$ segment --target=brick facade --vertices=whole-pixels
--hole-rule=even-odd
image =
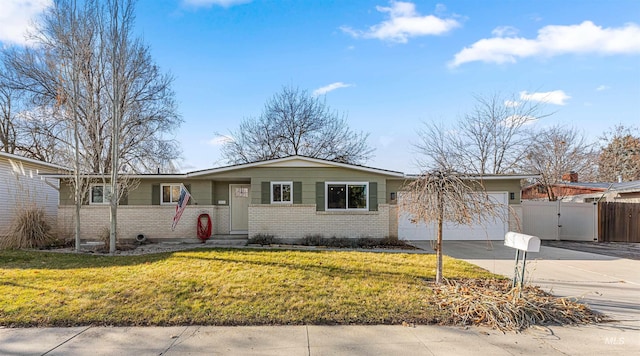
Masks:
[[[328,238],[333,236],[338,237],[358,238],[363,237],[383,238],[389,235],[390,229],[390,209],[388,204],[380,204],[377,211],[330,212],[322,211],[316,211],[316,206],[312,204],[290,205],[271,205],[251,204],[249,208],[249,237],[259,234],[268,234],[280,238],[302,238],[308,235],[318,234]],[[397,214],[395,220],[397,225]],[[395,232],[397,236],[397,226]]]
[[[175,230],[171,231],[172,220],[175,213],[175,206],[118,206],[118,239],[133,239],[141,233],[151,240],[164,239],[197,239],[197,217],[204,212],[211,216],[213,228],[212,234],[224,235],[229,233],[229,206],[204,206],[187,206]],[[98,240],[103,232],[109,230],[109,206],[100,206],[91,205],[81,207],[81,235],[83,240]],[[72,237],[74,233],[74,226],[75,206],[60,206],[58,212],[58,226],[63,237]]]

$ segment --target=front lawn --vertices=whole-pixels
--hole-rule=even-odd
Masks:
[[[128,325],[185,325],[348,324],[434,323],[448,318],[436,305],[437,300],[428,282],[434,278],[435,255],[392,253],[375,253],[344,251],[297,251],[229,249],[198,249],[196,250],[140,256],[99,256],[28,251],[0,251],[0,325],[13,326]],[[492,274],[465,262],[444,257],[444,277],[451,279],[478,278],[495,278]]]

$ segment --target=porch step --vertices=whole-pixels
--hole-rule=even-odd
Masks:
[[[248,241],[248,235],[226,235],[222,236],[214,236],[205,241],[206,245],[217,246],[245,246]]]

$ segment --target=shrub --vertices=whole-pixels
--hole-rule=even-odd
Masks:
[[[103,226],[99,231],[98,235],[99,241],[103,242],[103,245],[96,248],[96,251],[105,253],[110,251],[110,226]],[[122,240],[121,236],[120,229],[116,229],[116,250],[124,251],[129,250],[135,249],[137,246],[133,241]]]
[[[5,249],[34,248],[39,248],[47,246],[51,244],[55,241],[51,226],[47,220],[44,210],[40,208],[27,208],[19,211],[16,215],[9,230],[9,234],[0,241],[0,248]]]
[[[344,237],[340,237],[340,238],[334,236],[330,238],[328,243],[327,246],[341,248],[353,248],[358,247],[358,241],[355,239],[348,238]]]
[[[269,234],[257,234],[248,239],[248,244],[252,244],[269,245],[277,242],[274,236]]]
[[[315,234],[311,235],[306,235],[302,240],[301,244],[307,246],[325,246],[326,244],[326,240],[323,235],[319,234]]]
[[[106,251],[110,251],[110,227],[108,226],[103,226],[99,231],[98,235],[99,239],[99,241],[103,242],[104,245],[103,245],[102,249]]]

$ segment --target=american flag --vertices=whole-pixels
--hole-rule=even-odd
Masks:
[[[181,185],[180,195],[176,206],[176,212],[174,218],[173,216],[172,231],[174,231],[176,226],[180,219],[182,214],[185,209],[190,198],[190,194],[184,186],[185,185]]]

